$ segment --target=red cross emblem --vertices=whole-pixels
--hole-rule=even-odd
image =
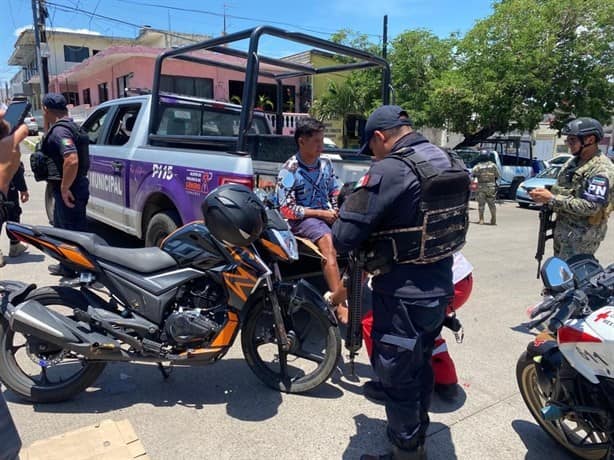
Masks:
[[[604,320],[610,316],[611,311],[610,310],[601,313],[595,317],[594,322],[598,322],[600,320]]]

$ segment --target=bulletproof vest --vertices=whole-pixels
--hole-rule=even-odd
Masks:
[[[494,163],[489,162],[481,164],[480,168],[477,175],[479,184],[487,184],[496,182],[496,174],[495,176],[496,167]]]
[[[432,165],[422,152],[433,147],[428,143],[422,143],[393,152],[388,156],[403,162],[415,173],[421,184],[421,193],[418,210],[412,227],[389,229],[373,233],[366,244],[368,248],[363,258],[366,271],[373,273],[382,273],[381,267],[404,263],[423,264],[430,264],[447,257],[461,249],[465,244],[468,227],[468,211],[470,179],[462,163],[448,154],[451,164],[449,168],[439,169]]]
[[[86,132],[79,127],[76,123],[70,120],[61,119],[52,126],[43,140],[41,151],[45,153],[47,141],[53,129],[58,126],[64,126],[70,130],[77,150],[79,162],[78,167],[78,177],[87,175],[90,166],[89,149],[90,140]],[[50,156],[53,166],[51,164],[49,170],[56,169],[60,179],[63,169],[63,158],[59,155]]]

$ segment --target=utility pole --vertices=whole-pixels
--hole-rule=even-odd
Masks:
[[[387,45],[388,37],[387,39],[388,29],[388,15],[384,15],[383,22],[383,38],[382,51],[382,55],[383,59],[387,60]]]
[[[48,91],[48,77],[47,56],[43,56],[42,48],[43,48],[42,44],[44,44],[46,54],[47,42],[45,28],[45,19],[47,16],[47,12],[44,4],[44,0],[32,0],[33,22],[35,40],[37,64],[39,73],[41,96],[41,100]]]

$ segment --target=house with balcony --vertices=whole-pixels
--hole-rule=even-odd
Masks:
[[[70,104],[77,106],[88,102],[83,102],[83,94],[77,91],[77,82],[71,80],[68,76],[72,68],[105,50],[112,47],[135,45],[149,47],[167,48],[209,38],[201,35],[176,33],[143,27],[136,38],[109,36],[58,29],[49,29],[45,30],[46,42],[41,44],[41,54],[46,57],[49,81],[55,81],[54,87],[48,89],[63,93]],[[35,111],[40,110],[40,78],[35,49],[35,40],[33,28],[22,30],[14,45],[14,50],[8,61],[9,65],[20,66],[21,70],[11,79],[11,94],[21,93],[29,97]]]

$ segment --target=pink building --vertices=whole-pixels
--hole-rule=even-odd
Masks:
[[[151,90],[153,82],[154,66],[156,58],[165,49],[140,46],[119,45],[108,48],[76,65],[68,71],[51,78],[48,90],[71,96],[80,106],[94,106],[106,100],[128,96],[136,92],[145,92]],[[241,72],[210,66],[175,60],[166,60],[162,70],[161,90],[229,102],[239,102],[242,95],[244,76]],[[269,78],[260,77],[256,96],[266,110],[274,110],[278,105],[275,81]],[[296,100],[300,81],[296,78],[284,81],[283,96],[283,111],[294,112],[294,108],[300,106],[300,101]],[[243,59],[207,51],[198,52],[197,56],[211,60],[237,65],[243,65]],[[262,64],[263,69],[270,67]]]

